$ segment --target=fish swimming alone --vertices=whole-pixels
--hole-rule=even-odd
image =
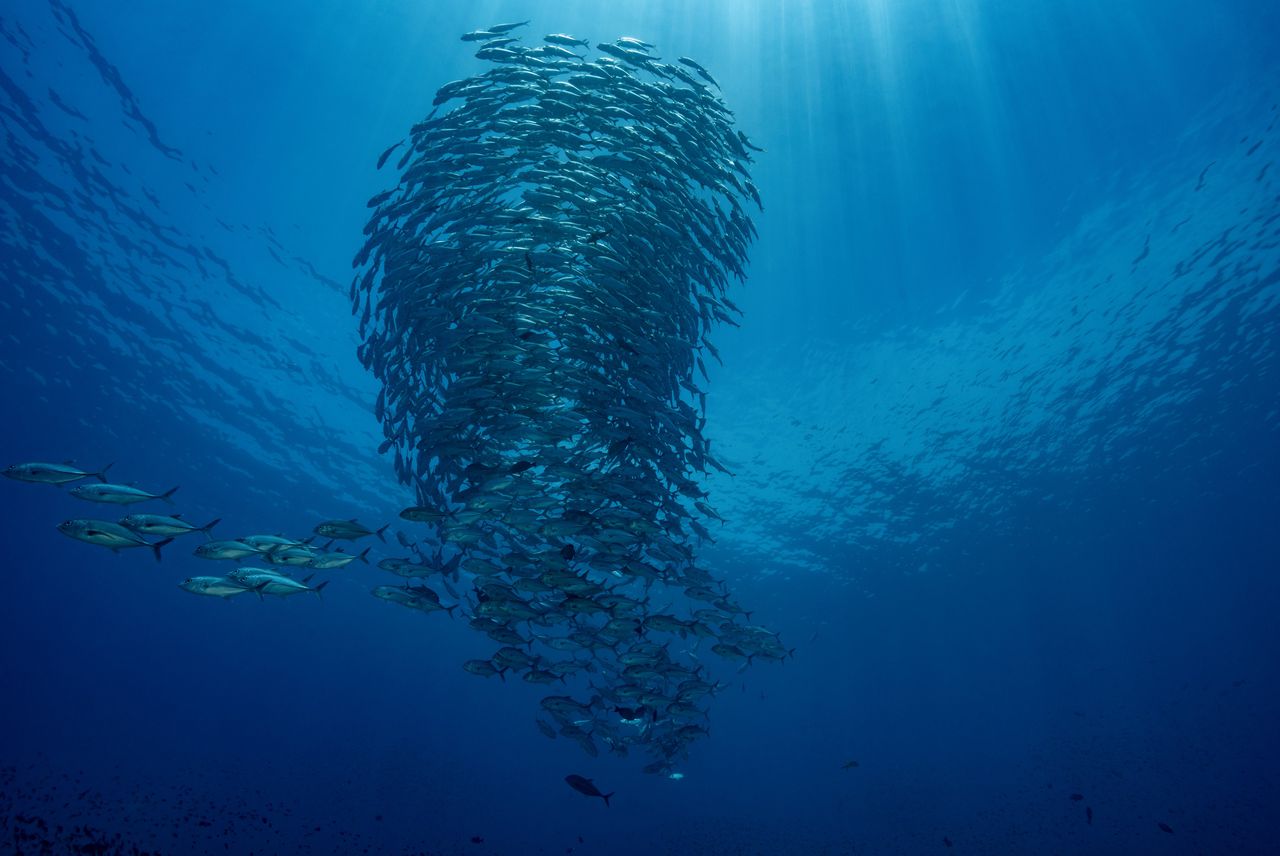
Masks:
[[[614,794],[613,792],[607,793],[603,793],[594,785],[593,781],[576,774],[572,774],[565,777],[566,783],[572,788],[580,793],[590,797],[601,797],[607,807],[610,805],[609,800]]]
[[[104,547],[116,552],[122,549],[147,547],[153,550],[156,561],[161,561],[161,548],[170,543],[174,538],[168,538],[155,542],[149,542],[136,533],[114,522],[90,519],[71,519],[58,524],[57,529],[63,534],[74,539]]]
[[[3,472],[6,477],[23,482],[49,484],[57,486],[87,478],[95,478],[102,482],[106,481],[105,474],[112,467],[112,463],[96,471],[88,471],[77,468],[72,462],[65,462],[60,464],[33,462],[7,466]]]

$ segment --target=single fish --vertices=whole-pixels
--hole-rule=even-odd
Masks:
[[[270,564],[300,567],[310,565],[317,555],[310,547],[303,546],[301,547],[284,547],[263,552],[261,557]]]
[[[218,540],[201,544],[195,548],[194,555],[199,558],[213,560],[237,560],[251,556],[258,555],[260,551],[251,545],[237,540]]]
[[[96,478],[101,482],[106,482],[105,475],[113,464],[109,464],[98,471],[85,471],[74,466],[72,461],[59,464],[34,462],[11,465],[5,468],[4,475],[10,479],[32,483],[52,484],[58,486],[90,477]]]
[[[314,532],[322,537],[338,540],[354,540],[371,535],[376,535],[381,541],[386,542],[384,534],[390,524],[386,524],[379,529],[372,530],[359,523],[357,519],[353,518],[348,520],[332,520],[322,522],[315,527]]]
[[[308,592],[321,596],[322,589],[330,582],[327,580],[313,587],[309,585],[313,575],[298,581],[282,574],[265,569],[247,568],[239,568],[227,574],[227,578],[259,593],[260,597],[265,594],[285,597]]]
[[[223,577],[203,576],[189,577],[179,584],[180,588],[191,593],[206,596],[216,597],[224,599],[255,590],[244,586],[230,579]]]
[[[250,535],[237,539],[251,547],[257,552],[264,553],[289,548],[305,547],[311,539],[304,541],[289,538],[279,535]]]
[[[382,152],[377,161],[376,168],[380,170],[384,165],[387,160],[394,151],[405,142],[405,140],[401,140]]]
[[[565,34],[556,33],[544,36],[544,41],[552,44],[570,47],[588,47],[590,42],[586,39],[581,39]]]
[[[512,23],[505,23],[489,27],[487,32],[502,35],[512,30],[530,24],[529,20]]]
[[[414,506],[401,510],[400,515],[403,519],[415,522],[436,523],[448,519],[451,515],[426,506]]]
[[[72,489],[70,493],[77,498],[94,502],[125,505],[157,499],[172,503],[171,497],[179,489],[177,485],[164,493],[156,494],[127,485],[102,483],[100,484],[82,485]]]
[[[140,535],[149,536],[176,536],[199,531],[211,539],[211,529],[222,521],[220,517],[202,526],[198,527],[181,519],[179,515],[167,516],[161,515],[135,514],[127,516],[120,520],[120,524]]]
[[[614,791],[607,794],[600,792],[591,780],[575,774],[572,774],[565,777],[566,783],[572,788],[580,793],[590,797],[599,797],[603,799],[607,807],[609,806],[609,800],[614,795]]]
[[[498,669],[488,660],[481,660],[477,659],[464,662],[463,669],[471,674],[488,678],[497,675],[504,683],[506,669]]]
[[[339,569],[345,567],[353,561],[358,560],[368,564],[367,556],[371,548],[366,548],[363,552],[356,554],[349,554],[338,551],[330,553],[322,553],[313,557],[307,565],[308,567],[319,570]]]
[[[152,548],[157,561],[161,560],[161,548],[171,542],[173,538],[167,538],[153,543],[147,541],[137,534],[114,522],[89,519],[71,519],[58,524],[57,528],[63,534],[74,539],[104,547],[116,552],[122,549],[142,547]]]

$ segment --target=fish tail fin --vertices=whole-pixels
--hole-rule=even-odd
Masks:
[[[610,807],[610,798],[617,792],[609,792],[611,793],[601,795],[605,803],[606,807]]]
[[[330,580],[325,580],[314,587],[312,591],[323,601],[322,590],[329,584]]]
[[[500,669],[495,671],[500,678],[503,683],[505,683],[505,674],[508,669]]]
[[[376,530],[375,533],[379,539],[385,543],[386,539],[384,534],[391,523],[387,523],[382,527]]]
[[[91,474],[101,482],[105,483],[107,481],[106,476],[107,471],[111,469],[115,462],[111,462],[97,471]]]
[[[174,487],[163,493],[159,495],[159,499],[160,498],[171,504],[172,504],[172,495],[178,490],[180,486],[174,486]]]
[[[445,607],[445,610],[451,619],[454,618],[453,612],[458,608],[459,604],[455,604],[449,607]]]
[[[154,553],[157,562],[161,562],[161,548],[170,543],[175,539],[173,537],[169,537],[150,545]]]
[[[211,531],[217,524],[221,522],[222,518],[216,518],[204,526],[198,529],[205,534],[208,539],[212,540]]]
[[[370,564],[367,557],[371,549],[372,548],[366,548],[363,552],[358,555],[357,558],[366,564]]]
[[[791,648],[788,652],[788,656],[790,656],[793,660],[795,657],[796,648]]]

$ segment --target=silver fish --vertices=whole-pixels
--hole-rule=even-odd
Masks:
[[[191,593],[206,596],[216,597],[224,599],[255,590],[247,587],[225,577],[201,576],[188,578],[179,584],[180,588]]]
[[[189,533],[200,532],[211,538],[211,531],[222,519],[217,518],[202,526],[195,526],[183,520],[177,515],[170,516],[142,514],[133,514],[120,519],[120,524],[140,535],[149,536],[176,536]]]
[[[157,562],[161,560],[161,549],[174,539],[168,538],[155,542],[149,542],[137,534],[114,522],[90,519],[71,519],[58,524],[57,528],[63,534],[74,539],[104,547],[116,552],[122,549],[145,547],[152,549]]]
[[[106,481],[105,475],[112,465],[111,463],[97,471],[88,471],[77,468],[71,461],[59,464],[34,462],[11,465],[5,468],[4,475],[8,478],[24,482],[61,485],[87,478],[95,478],[102,482]]]
[[[180,488],[176,486],[162,493],[157,494],[127,485],[102,483],[77,486],[69,492],[76,498],[94,502],[126,505],[151,500],[159,499],[172,503],[171,497]]]

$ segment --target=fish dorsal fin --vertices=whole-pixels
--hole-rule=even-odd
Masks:
[[[350,518],[349,517],[348,522],[353,523],[358,523],[358,518]]]
[[[69,459],[62,462],[64,465],[73,466],[75,465],[75,460],[73,459]]]
[[[182,513],[175,513],[171,515],[171,516],[176,519],[181,519],[182,515]]]

